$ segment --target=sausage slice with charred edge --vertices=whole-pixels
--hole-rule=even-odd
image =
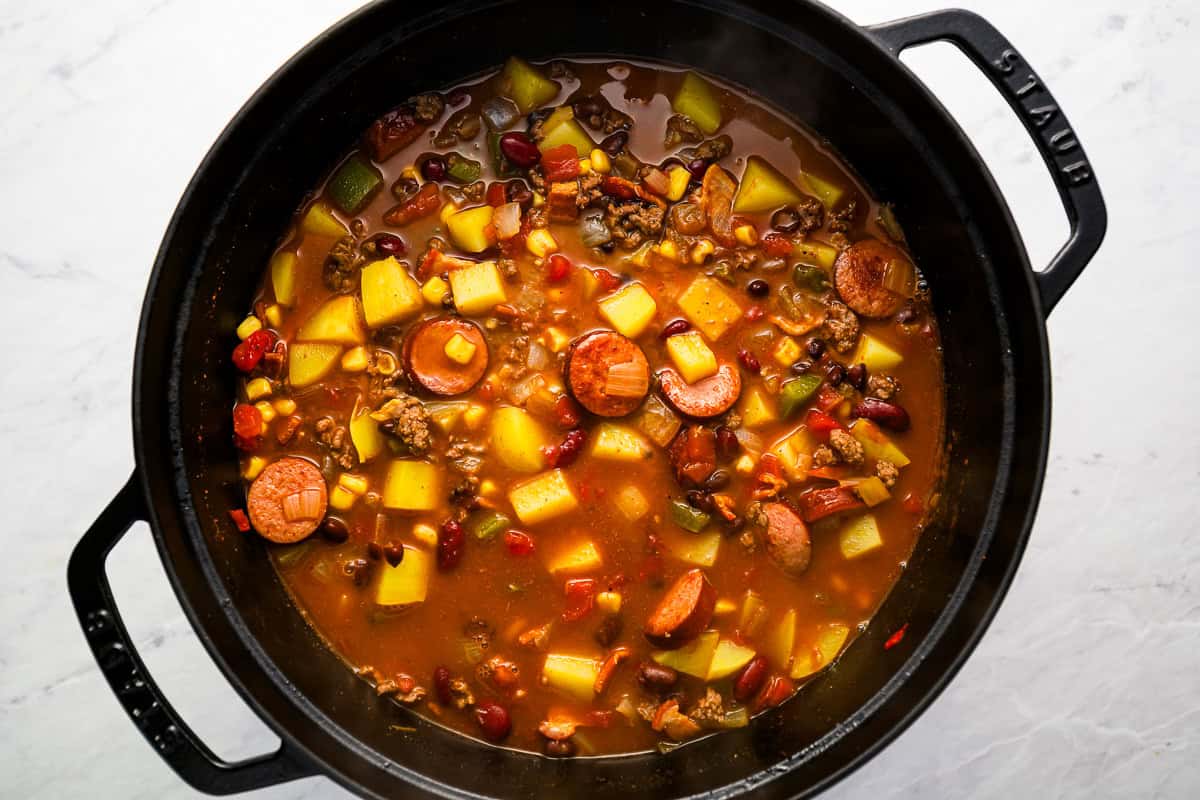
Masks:
[[[685,415],[696,418],[709,418],[722,414],[736,403],[740,395],[742,384],[739,370],[734,364],[722,363],[715,374],[690,385],[673,367],[664,367],[658,374],[663,395],[676,410]]]
[[[468,391],[476,385],[486,372],[489,361],[488,347],[483,333],[475,323],[455,317],[438,317],[423,321],[413,326],[404,340],[402,355],[405,370],[414,383],[437,395],[444,396],[458,395]],[[453,361],[445,352],[445,345],[456,334],[460,335],[476,347],[473,356],[466,365]]]
[[[318,528],[327,511],[327,486],[321,471],[311,462],[297,457],[284,457],[267,466],[253,482],[248,493],[247,508],[251,524],[260,535],[274,543],[289,544],[305,539]]]
[[[894,262],[907,271],[915,283],[915,269],[906,255],[900,249],[875,239],[864,239],[854,244],[839,254],[834,267],[834,285],[843,302],[859,315],[871,318],[885,318],[897,313],[907,300],[906,295],[890,291],[883,282],[889,263]]]
[[[649,377],[649,364],[643,351],[636,343],[616,331],[608,330],[597,330],[576,339],[570,349],[566,366],[565,382],[574,398],[586,409],[597,416],[608,417],[618,417],[630,414],[641,406],[645,396],[632,397],[611,395],[606,393],[609,369],[617,364],[634,363]]]
[[[761,510],[766,520],[766,550],[772,561],[787,574],[795,577],[804,573],[810,565],[812,550],[812,544],[810,535],[806,525],[792,509],[782,503],[766,503]]]
[[[695,568],[683,574],[668,590],[648,619],[644,629],[645,638],[654,646],[666,650],[677,649],[688,643],[706,629],[712,618],[718,594],[702,570]]]

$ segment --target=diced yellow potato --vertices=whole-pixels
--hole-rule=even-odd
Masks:
[[[738,610],[739,606],[736,601],[726,598],[719,598],[714,606],[714,616],[726,616],[733,613]]]
[[[788,609],[782,617],[769,627],[762,641],[762,651],[773,667],[784,672],[789,668],[794,647],[796,627],[796,609]]]
[[[522,59],[511,55],[506,62],[500,77],[499,93],[513,100],[522,114],[526,114],[544,105],[556,97],[560,89],[559,84],[549,79],[538,69]]]
[[[860,338],[853,363],[864,363],[870,373],[877,373],[893,369],[903,361],[903,356],[898,352],[873,335],[863,333]]]
[[[711,661],[707,675],[706,680],[713,681],[730,676],[746,665],[757,654],[754,649],[740,645],[729,639],[721,639],[718,643]]]
[[[790,675],[792,679],[804,678],[817,672],[830,664],[840,653],[850,635],[850,627],[840,623],[830,623],[818,632],[815,643],[811,646],[801,646],[796,653]]]
[[[270,423],[277,415],[273,405],[269,401],[263,400],[254,404],[254,407],[259,410],[263,423]]]
[[[545,329],[545,346],[555,353],[563,352],[571,340],[567,333],[556,327],[550,326]]]
[[[719,631],[709,630],[700,634],[696,639],[679,649],[663,651],[652,651],[651,656],[656,663],[670,667],[680,672],[706,680],[720,637]]]
[[[620,333],[632,339],[642,334],[653,320],[657,309],[656,301],[641,283],[630,283],[598,302],[599,314],[605,319]]]
[[[245,318],[237,327],[235,332],[240,340],[244,340],[254,333],[263,328],[261,321],[256,317],[251,315]]]
[[[673,202],[680,200],[686,191],[692,176],[690,172],[685,168],[679,165],[675,165],[668,169],[667,173],[669,180],[669,189],[666,197]]]
[[[442,401],[444,402],[429,403],[426,408],[435,424],[443,431],[447,433],[451,432],[464,415],[470,404],[466,401]]]
[[[439,276],[434,276],[427,281],[421,288],[421,293],[426,302],[432,305],[441,307],[443,300],[450,290],[449,284]]]
[[[745,393],[742,403],[742,413],[743,425],[749,428],[756,428],[765,426],[777,420],[777,414],[775,410],[775,399],[757,386],[753,386]]]
[[[846,522],[839,531],[839,547],[844,557],[848,559],[858,558],[882,547],[883,543],[876,519],[873,514],[865,514]]]
[[[246,383],[245,391],[248,398],[252,403],[272,394],[272,388],[269,379],[259,377],[251,380]]]
[[[398,610],[411,605],[423,602],[427,596],[429,580],[433,565],[433,557],[431,553],[422,549],[405,546],[403,559],[394,568],[386,561],[379,562],[376,566],[378,575],[375,591],[375,605],[385,610]]]
[[[486,419],[488,414],[488,407],[481,404],[471,403],[465,409],[462,416],[464,422],[468,429],[473,431],[478,430]]]
[[[810,173],[802,172],[800,176],[801,182],[814,195],[819,199],[827,209],[833,210],[845,192],[842,187],[820,178]]]
[[[492,413],[491,422],[490,448],[505,466],[516,471],[533,473],[545,469],[545,459],[541,449],[549,444],[549,439],[544,429],[532,416],[521,408],[506,406],[498,408]]]
[[[328,207],[320,203],[315,203],[310,206],[302,221],[301,228],[305,233],[320,237],[331,238],[340,238],[347,235],[349,231],[332,213]]]
[[[876,423],[866,419],[859,419],[852,423],[849,430],[852,436],[863,446],[865,456],[872,460],[886,460],[898,467],[904,467],[911,463],[910,459],[903,453],[879,427]]]
[[[823,243],[810,240],[797,243],[793,248],[793,252],[799,262],[820,267],[828,271],[833,270],[839,251],[834,247]]]
[[[529,525],[544,521],[572,511],[578,507],[578,501],[570,484],[562,470],[555,469],[515,485],[509,491],[509,500],[522,523]]]
[[[369,362],[369,355],[364,347],[359,346],[351,349],[344,354],[341,359],[341,367],[343,371],[350,372],[362,372],[367,369]]]
[[[352,508],[358,500],[358,496],[346,488],[340,485],[336,485],[328,492],[328,503],[332,508],[342,511],[346,511]]]
[[[399,459],[390,462],[383,493],[383,504],[385,508],[402,511],[427,511],[436,509],[440,503],[442,492],[441,472],[437,466],[423,461]]]
[[[404,321],[422,311],[423,303],[420,287],[404,267],[393,256],[367,264],[361,271],[361,290],[363,311],[368,326],[374,329]]]
[[[800,482],[806,479],[811,465],[811,454],[818,444],[808,432],[806,426],[802,425],[776,442],[770,450],[779,460],[787,478],[794,482]]]
[[[685,317],[710,340],[717,341],[741,317],[742,309],[726,289],[715,279],[705,276],[697,276],[679,297],[677,302]]]
[[[614,615],[620,612],[623,600],[622,596],[619,592],[609,591],[605,591],[597,594],[595,599],[596,607],[605,614]]]
[[[258,456],[251,456],[245,463],[242,469],[241,474],[244,479],[252,481],[264,470],[268,463],[265,458]]]
[[[288,380],[293,387],[301,388],[314,384],[323,378],[335,367],[343,348],[336,344],[312,343],[293,343],[288,349]]]
[[[456,204],[452,202],[448,202],[443,205],[439,211],[439,218],[442,223],[446,224],[450,218],[460,210],[460,207]]]
[[[597,426],[592,435],[591,455],[598,459],[633,462],[641,462],[653,457],[653,449],[650,443],[636,431],[626,426],[606,422]]]
[[[628,484],[619,491],[614,497],[614,501],[618,509],[625,518],[632,522],[644,517],[649,510],[649,504],[643,493],[636,485]]]
[[[719,553],[722,537],[719,531],[695,534],[671,528],[663,528],[658,533],[671,555],[680,560],[696,566],[709,567],[714,565]]]
[[[603,563],[602,555],[591,540],[586,540],[576,543],[554,555],[547,564],[547,569],[552,575],[559,576],[573,575],[595,571],[601,567]]]
[[[706,134],[711,136],[720,128],[722,121],[720,104],[709,84],[694,73],[690,72],[685,75],[681,85],[673,99],[671,104],[674,111],[689,118]]]
[[[734,228],[734,236],[737,241],[746,246],[753,246],[758,243],[759,239],[757,230],[752,224],[744,224]]]
[[[740,474],[745,475],[750,475],[755,471],[756,463],[755,459],[750,454],[742,454],[735,463],[735,471]]]
[[[673,363],[685,380],[690,384],[717,374],[718,365],[715,355],[705,342],[698,331],[686,331],[688,332],[671,336],[666,341],[666,349]]]
[[[766,618],[766,607],[761,595],[748,589],[745,593],[737,627],[739,632],[742,636],[752,638],[756,636]]]
[[[343,487],[358,496],[363,496],[369,488],[369,481],[365,476],[348,473],[342,473],[338,478],[338,485]]]
[[[451,361],[463,365],[470,364],[477,350],[477,346],[461,334],[456,332],[444,345],[444,353]]]
[[[876,506],[890,498],[890,493],[881,479],[875,476],[871,476],[860,480],[854,485],[854,490],[868,507]]]
[[[756,213],[771,210],[800,201],[804,196],[790,181],[767,162],[758,156],[749,156],[733,204],[733,213]]]
[[[529,233],[526,239],[526,249],[537,258],[544,258],[558,250],[558,243],[548,229],[544,228],[536,228]]]
[[[462,250],[472,253],[482,252],[492,245],[488,235],[488,227],[492,223],[493,208],[488,204],[456,212],[446,220],[447,229],[453,243]]]
[[[570,105],[561,105],[546,120],[543,125],[543,138],[538,143],[539,149],[544,153],[553,148],[567,144],[572,146],[579,157],[586,156],[596,145],[576,119]]]
[[[542,670],[542,677],[548,685],[581,701],[589,703],[594,696],[594,685],[600,669],[599,659],[562,654],[551,653],[546,656]]]
[[[294,305],[295,297],[296,269],[296,254],[292,252],[277,252],[270,261],[270,274],[276,302],[284,306]]]
[[[432,525],[425,523],[419,523],[413,526],[412,532],[414,539],[424,547],[431,549],[437,547],[438,537],[437,530]]]
[[[491,310],[495,305],[505,302],[507,298],[501,275],[494,261],[484,261],[462,269],[450,271],[449,278],[455,305],[461,314],[469,316],[483,314]]]
[[[778,341],[772,353],[773,359],[782,367],[788,367],[800,358],[802,351],[800,344],[795,338],[788,336],[783,336]]]
[[[281,304],[275,303],[266,307],[264,311],[265,320],[270,327],[279,328],[282,323],[283,317],[283,310]]]
[[[296,338],[300,342],[323,342],[350,345],[359,345],[363,343],[366,335],[360,317],[358,298],[348,295],[339,295],[327,301],[311,315],[299,329]]]

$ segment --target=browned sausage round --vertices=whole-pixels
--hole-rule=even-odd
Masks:
[[[654,646],[663,649],[678,649],[697,636],[710,624],[715,606],[717,592],[702,570],[695,568],[683,574],[668,590],[647,621],[644,630],[645,637]]]
[[[767,503],[761,509],[767,520],[766,536],[766,550],[773,562],[789,575],[798,576],[806,571],[810,563],[812,551],[811,539],[806,525],[794,511],[782,503]]]
[[[608,395],[605,391],[610,367],[631,362],[644,372],[649,383],[649,364],[644,353],[636,343],[619,333],[609,330],[597,330],[576,339],[571,347],[566,368],[566,383],[575,399],[586,409],[596,415],[604,417],[618,417],[627,415],[640,408],[645,395],[634,397]]]
[[[489,359],[487,344],[483,333],[475,323],[455,317],[438,317],[421,322],[410,330],[403,344],[402,355],[406,371],[414,382],[434,394],[445,396],[461,394],[475,386],[487,370]],[[468,364],[460,364],[447,356],[444,349],[446,344],[455,334],[459,334],[476,346],[474,354]]]
[[[259,534],[273,542],[284,544],[297,542],[312,534],[320,524],[327,511],[327,486],[321,471],[309,461],[294,457],[284,457],[267,466],[254,481],[249,489],[247,506],[251,524]]]
[[[658,374],[663,395],[676,410],[685,415],[697,418],[708,418],[724,413],[736,403],[740,395],[742,385],[739,369],[734,365],[726,363],[720,365],[715,375],[690,384],[672,367],[664,367]]]
[[[915,269],[906,255],[897,248],[876,239],[865,239],[854,244],[840,253],[835,263],[834,283],[838,294],[848,307],[860,315],[873,318],[883,318],[897,313],[906,301],[906,296],[892,291],[883,285],[884,274],[889,262],[896,261],[908,270],[915,282]]]

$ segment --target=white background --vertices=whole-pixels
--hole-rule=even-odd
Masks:
[[[1052,88],[1085,144],[1109,203],[1110,231],[1102,251],[1050,319],[1055,406],[1049,475],[1030,549],[994,626],[950,689],[886,752],[828,794],[831,798],[1200,797],[1200,564],[1196,317],[1200,228],[1197,224],[1200,14],[1195,2],[1052,3],[1045,0],[966,0],[1012,39]],[[227,120],[262,81],[292,53],[355,6],[353,0],[112,0],[3,0],[0,9],[0,491],[4,542],[0,574],[0,795],[34,799],[78,797],[184,798],[194,796],[152,752],[119,708],[85,647],[66,595],[64,564],[75,540],[124,481],[132,466],[129,397],[135,330],[145,282],[164,226],[192,172]],[[272,738],[219,676],[181,615],[144,529],[136,529],[110,561],[118,602],[153,673],[199,734],[226,758],[272,748]],[[977,71],[945,44],[905,56],[956,115],[990,164],[1011,204],[1035,264],[1044,264],[1065,238],[1066,222],[1039,159],[1013,116]],[[937,8],[921,0],[843,0],[838,7],[862,24]],[[339,797],[342,791],[320,777],[262,792],[269,798]]]

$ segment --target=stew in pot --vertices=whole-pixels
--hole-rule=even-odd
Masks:
[[[415,96],[377,120],[302,209],[272,258],[231,360],[243,378],[232,421],[248,495],[232,522],[267,539],[278,573],[316,630],[380,693],[471,736],[556,756],[621,753],[684,742],[712,731],[743,726],[836,662],[893,586],[937,497],[944,395],[937,333],[927,290],[894,217],[821,142],[766,104],[710,77],[662,65],[594,61],[533,64],[512,57],[500,71],[449,91]]]

